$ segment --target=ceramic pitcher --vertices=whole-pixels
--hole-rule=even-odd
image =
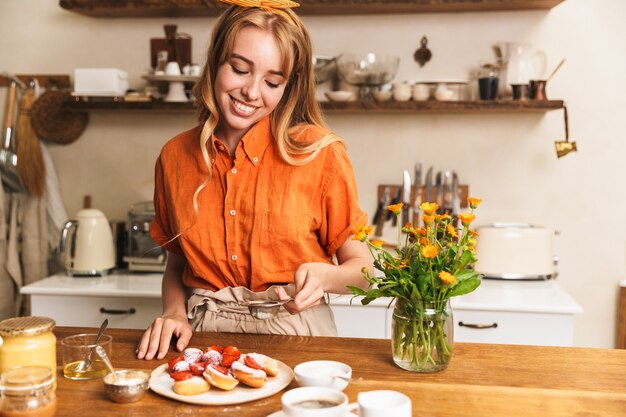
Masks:
[[[511,95],[511,84],[529,84],[530,79],[541,79],[544,77],[546,68],[546,55],[544,51],[537,49],[526,43],[512,42],[503,42],[501,47],[506,68],[501,75],[504,79],[500,79],[500,95]]]

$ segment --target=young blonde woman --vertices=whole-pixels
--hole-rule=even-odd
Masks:
[[[351,238],[356,225],[366,222],[366,214],[359,208],[354,172],[342,141],[326,128],[315,95],[310,38],[300,19],[288,8],[298,4],[287,1],[263,1],[263,7],[249,7],[250,0],[232,0],[233,5],[216,21],[203,73],[194,91],[200,111],[200,125],[178,135],[165,144],[156,163],[154,200],[156,215],[151,227],[152,238],[168,250],[168,260],[162,283],[163,312],[145,332],[137,349],[138,358],[161,359],[166,355],[173,337],[177,338],[176,349],[184,350],[194,330],[204,331],[304,335],[337,335],[333,315],[324,298],[325,293],[346,293],[348,285],[367,287],[361,269],[373,265],[365,244]],[[274,319],[260,320],[251,316],[241,302],[262,299],[291,299]]]

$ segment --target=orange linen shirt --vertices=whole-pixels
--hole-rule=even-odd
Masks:
[[[215,291],[228,286],[244,286],[256,292],[266,290],[270,285],[292,283],[295,270],[304,262],[332,262],[331,257],[353,232],[356,224],[366,224],[367,216],[359,207],[354,171],[344,146],[338,142],[329,145],[309,164],[294,167],[283,161],[274,145],[268,117],[261,120],[248,131],[237,147],[234,160],[224,144],[213,135],[218,150],[211,179],[198,196],[198,216],[194,215],[193,194],[208,174],[199,146],[200,127],[181,133],[165,144],[156,163],[154,201],[156,214],[150,228],[152,239],[169,251],[183,255],[188,262],[182,277],[184,284],[192,288],[203,288]],[[313,126],[301,129],[298,140],[309,141],[328,133]],[[178,232],[184,232],[181,236],[168,243]]]

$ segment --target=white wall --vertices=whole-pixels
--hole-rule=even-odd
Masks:
[[[548,86],[548,97],[565,99],[569,108],[571,139],[577,142],[580,151],[557,161],[553,142],[564,138],[562,111],[535,114],[381,115],[357,114],[328,116],[329,124],[346,139],[356,169],[363,208],[373,215],[376,184],[400,182],[402,168],[411,168],[418,159],[437,168],[455,168],[464,183],[470,184],[472,194],[485,200],[479,211],[479,223],[507,220],[528,221],[558,229],[557,250],[561,259],[559,282],[586,310],[576,321],[576,346],[612,347],[615,341],[617,284],[624,276],[626,245],[626,194],[624,190],[626,145],[622,118],[626,112],[626,56],[624,52],[626,33],[626,2],[619,0],[567,0],[550,11],[370,16],[304,17],[312,35],[316,54],[330,55],[351,51],[373,51],[400,55],[401,65],[396,81],[465,77],[481,58],[492,57],[491,45],[500,40],[526,41],[546,51],[550,69],[564,56],[568,61]],[[149,37],[163,37],[162,24],[177,23],[180,31],[192,34],[194,60],[202,62],[213,19],[203,18],[169,19],[97,19],[66,12],[54,0],[1,1],[0,6],[0,69],[16,73],[72,73],[74,67],[119,67],[130,72],[131,86],[140,87],[149,65]],[[174,134],[193,125],[192,114],[92,113],[88,131],[76,142],[68,146],[49,146],[61,180],[62,195],[70,214],[81,208],[83,194],[93,195],[93,205],[103,210],[110,219],[124,219],[131,203],[151,198],[153,162],[163,143]],[[411,58],[423,34],[428,36],[434,59],[421,69]]]

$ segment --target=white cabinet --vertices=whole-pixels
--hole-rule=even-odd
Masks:
[[[574,316],[583,312],[580,306],[554,281],[522,282],[483,280],[481,286],[472,293],[452,299],[455,341],[462,342],[572,346],[574,334]],[[145,328],[162,312],[161,297],[161,274],[115,274],[104,277],[92,278],[69,277],[59,274],[23,287],[21,293],[31,295],[32,314],[51,317],[61,326],[99,326],[104,318],[109,318],[109,327],[128,328]],[[329,302],[334,314],[339,337],[390,338],[392,311],[389,299],[378,299],[366,306],[361,305],[359,296],[329,294]]]
[[[483,280],[481,286],[472,293],[452,299],[454,325],[454,341],[461,342],[568,346],[573,346],[574,336],[574,315],[582,313],[581,307],[554,281],[505,281]],[[332,295],[330,299],[340,337],[390,338],[392,308],[387,309],[390,299],[379,299],[367,306],[362,306],[358,297]]]
[[[39,315],[53,318],[59,326],[77,326],[98,327],[105,318],[109,318],[109,328],[134,328],[145,329],[154,319],[162,313],[161,290],[161,274],[116,274],[103,277],[84,278],[80,277],[67,277],[62,273],[23,287],[21,293],[31,295],[31,315]]]

